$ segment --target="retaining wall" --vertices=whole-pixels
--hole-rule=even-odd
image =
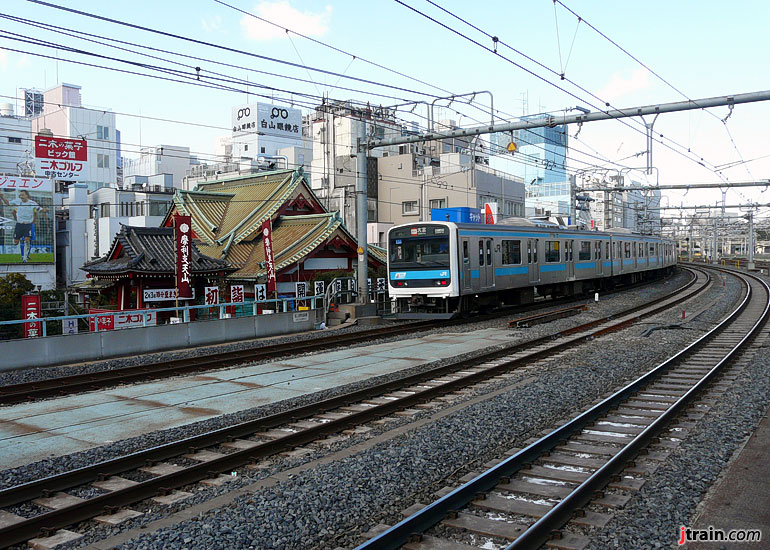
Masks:
[[[12,340],[0,343],[0,371],[24,368],[60,365],[75,362],[90,361],[206,345],[313,330],[318,309],[305,312],[293,312],[214,320],[107,331],[82,333],[41,338]]]

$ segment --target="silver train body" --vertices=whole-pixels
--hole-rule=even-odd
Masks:
[[[624,232],[581,231],[553,226],[544,226],[522,219],[519,225],[487,225],[446,222],[419,222],[395,226],[388,231],[388,271],[389,293],[399,313],[449,317],[456,314],[507,304],[531,303],[536,295],[567,296],[611,287],[619,283],[630,283],[656,276],[662,271],[672,269],[676,262],[675,246],[672,241],[656,237]]]

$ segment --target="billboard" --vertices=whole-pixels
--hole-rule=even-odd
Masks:
[[[0,176],[0,264],[54,264],[55,238],[53,196],[53,180],[18,176]]]
[[[265,103],[257,103],[237,106],[232,109],[232,115],[233,137],[238,137],[250,134],[256,135],[258,132],[263,135],[296,140],[301,143],[302,137],[302,110]]]
[[[69,181],[83,181],[88,179],[88,161],[86,140],[36,135],[35,140],[35,149],[36,173],[43,175],[48,178]]]

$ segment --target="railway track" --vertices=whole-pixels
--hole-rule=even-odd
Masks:
[[[14,545],[100,515],[107,522],[110,515],[132,513],[122,508],[136,502],[151,498],[166,502],[186,496],[177,489],[201,481],[222,482],[227,478],[222,474],[362,424],[430,401],[448,393],[483,381],[517,367],[566,349],[664,310],[699,293],[709,285],[710,277],[703,270],[693,269],[693,278],[666,298],[564,331],[436,369],[285,412],[160,446],[0,491],[0,511],[0,548]],[[10,515],[16,506],[31,503],[48,510],[35,517],[26,518]],[[95,487],[105,492],[93,498],[81,499],[65,492],[82,486]],[[149,480],[133,481],[126,474],[138,471]],[[171,463],[181,457],[192,464],[183,467]]]
[[[713,329],[686,348],[593,407],[478,475],[470,474],[465,485],[444,491],[442,497],[359,546],[357,550],[404,548],[411,550],[447,549],[468,550],[479,547],[463,543],[468,534],[497,541],[493,548],[530,549],[545,547],[580,550],[590,542],[589,529],[603,527],[611,518],[611,511],[631,498],[623,493],[640,489],[642,476],[655,468],[646,461],[634,462],[642,451],[665,456],[665,447],[674,445],[672,439],[659,437],[680,417],[750,344],[767,319],[770,308],[770,286],[755,276],[732,273],[743,281],[745,292],[739,305],[732,314]],[[651,443],[658,449],[649,451]]]
[[[52,378],[10,385],[0,386],[0,406],[53,397],[59,397],[87,391],[92,391],[127,384],[208,371],[246,363],[271,360],[331,349],[348,345],[359,344],[378,339],[428,331],[440,327],[450,327],[489,319],[517,312],[525,312],[547,308],[574,301],[573,297],[539,301],[535,303],[477,317],[473,319],[436,320],[418,321],[349,333],[335,334],[307,340],[300,343],[295,342],[274,344],[248,350],[218,352],[192,357],[169,360],[148,364]],[[611,292],[627,290],[628,286]]]

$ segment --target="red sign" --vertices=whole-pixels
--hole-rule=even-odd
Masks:
[[[36,319],[41,318],[41,304],[40,295],[36,294],[32,295],[22,295],[22,314],[25,320]],[[35,322],[33,323],[24,323],[23,337],[27,338],[38,337],[42,335],[42,322]]]
[[[193,297],[191,282],[191,263],[192,241],[191,216],[175,215],[174,220],[176,247],[176,266],[178,295],[180,299],[189,299]]]
[[[85,179],[87,170],[87,140],[37,135],[35,139],[35,147],[36,169],[37,173],[52,179],[59,179],[75,181]]]
[[[271,219],[269,218],[262,223],[262,231],[264,246],[267,282],[267,292],[276,292],[276,276],[274,260]]]

